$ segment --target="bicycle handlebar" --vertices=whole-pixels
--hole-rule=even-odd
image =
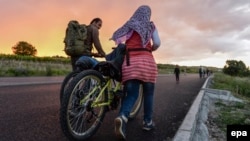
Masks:
[[[100,58],[104,57],[106,57],[98,53],[91,53],[91,56],[96,57],[102,57]]]

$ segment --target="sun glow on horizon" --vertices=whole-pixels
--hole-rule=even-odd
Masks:
[[[118,1],[114,0],[106,1],[101,0],[89,1],[76,1],[73,3],[70,1],[57,1],[45,0],[41,1],[21,0],[1,0],[0,5],[2,12],[0,12],[1,20],[0,24],[1,28],[0,37],[0,53],[5,54],[13,54],[11,48],[20,41],[25,41],[34,46],[37,50],[37,56],[68,56],[63,52],[64,46],[63,40],[65,35],[65,31],[68,23],[71,19],[77,20],[81,23],[89,24],[92,19],[99,16],[103,21],[103,25],[100,31],[100,39],[104,50],[107,54],[111,52],[111,48],[115,46],[114,42],[109,40],[115,30],[124,24],[130,17],[139,5],[146,4],[151,6],[152,14],[152,19],[158,30],[162,43],[159,49],[154,53],[156,62],[159,63],[200,66],[198,65],[223,67],[226,60],[232,59],[237,60],[241,60],[249,67],[250,63],[249,57],[250,53],[249,22],[249,0],[243,0],[239,3],[233,0],[209,1],[205,2],[199,1],[194,5],[192,0],[161,1],[157,3],[153,1],[133,1],[133,4],[127,4],[127,1]],[[181,8],[183,12],[177,12]],[[202,5],[203,10],[199,10]]]

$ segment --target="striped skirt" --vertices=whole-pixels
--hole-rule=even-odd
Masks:
[[[129,63],[130,65],[128,66],[126,61],[128,60],[125,57],[122,67],[122,81],[123,83],[128,80],[135,79],[140,80],[144,82],[150,82],[155,83],[156,81],[157,73],[158,75],[157,65],[152,54],[153,53],[146,52],[142,53],[132,53],[130,54]]]

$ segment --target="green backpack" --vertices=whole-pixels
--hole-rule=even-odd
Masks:
[[[64,40],[65,47],[64,48],[65,53],[70,56],[79,56],[85,53],[85,54],[89,52],[88,49],[89,48],[85,45],[85,41],[87,37],[87,29],[85,24],[79,24],[79,22],[74,20],[70,20],[72,21],[69,21],[68,26],[66,30],[66,34]]]

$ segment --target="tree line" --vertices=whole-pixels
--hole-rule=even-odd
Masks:
[[[226,63],[225,67],[224,65],[223,71],[224,73],[229,75],[232,76],[246,77],[247,75],[249,78],[250,74],[250,70],[248,66],[247,68],[244,62],[240,60],[241,61],[233,60],[227,60]]]

